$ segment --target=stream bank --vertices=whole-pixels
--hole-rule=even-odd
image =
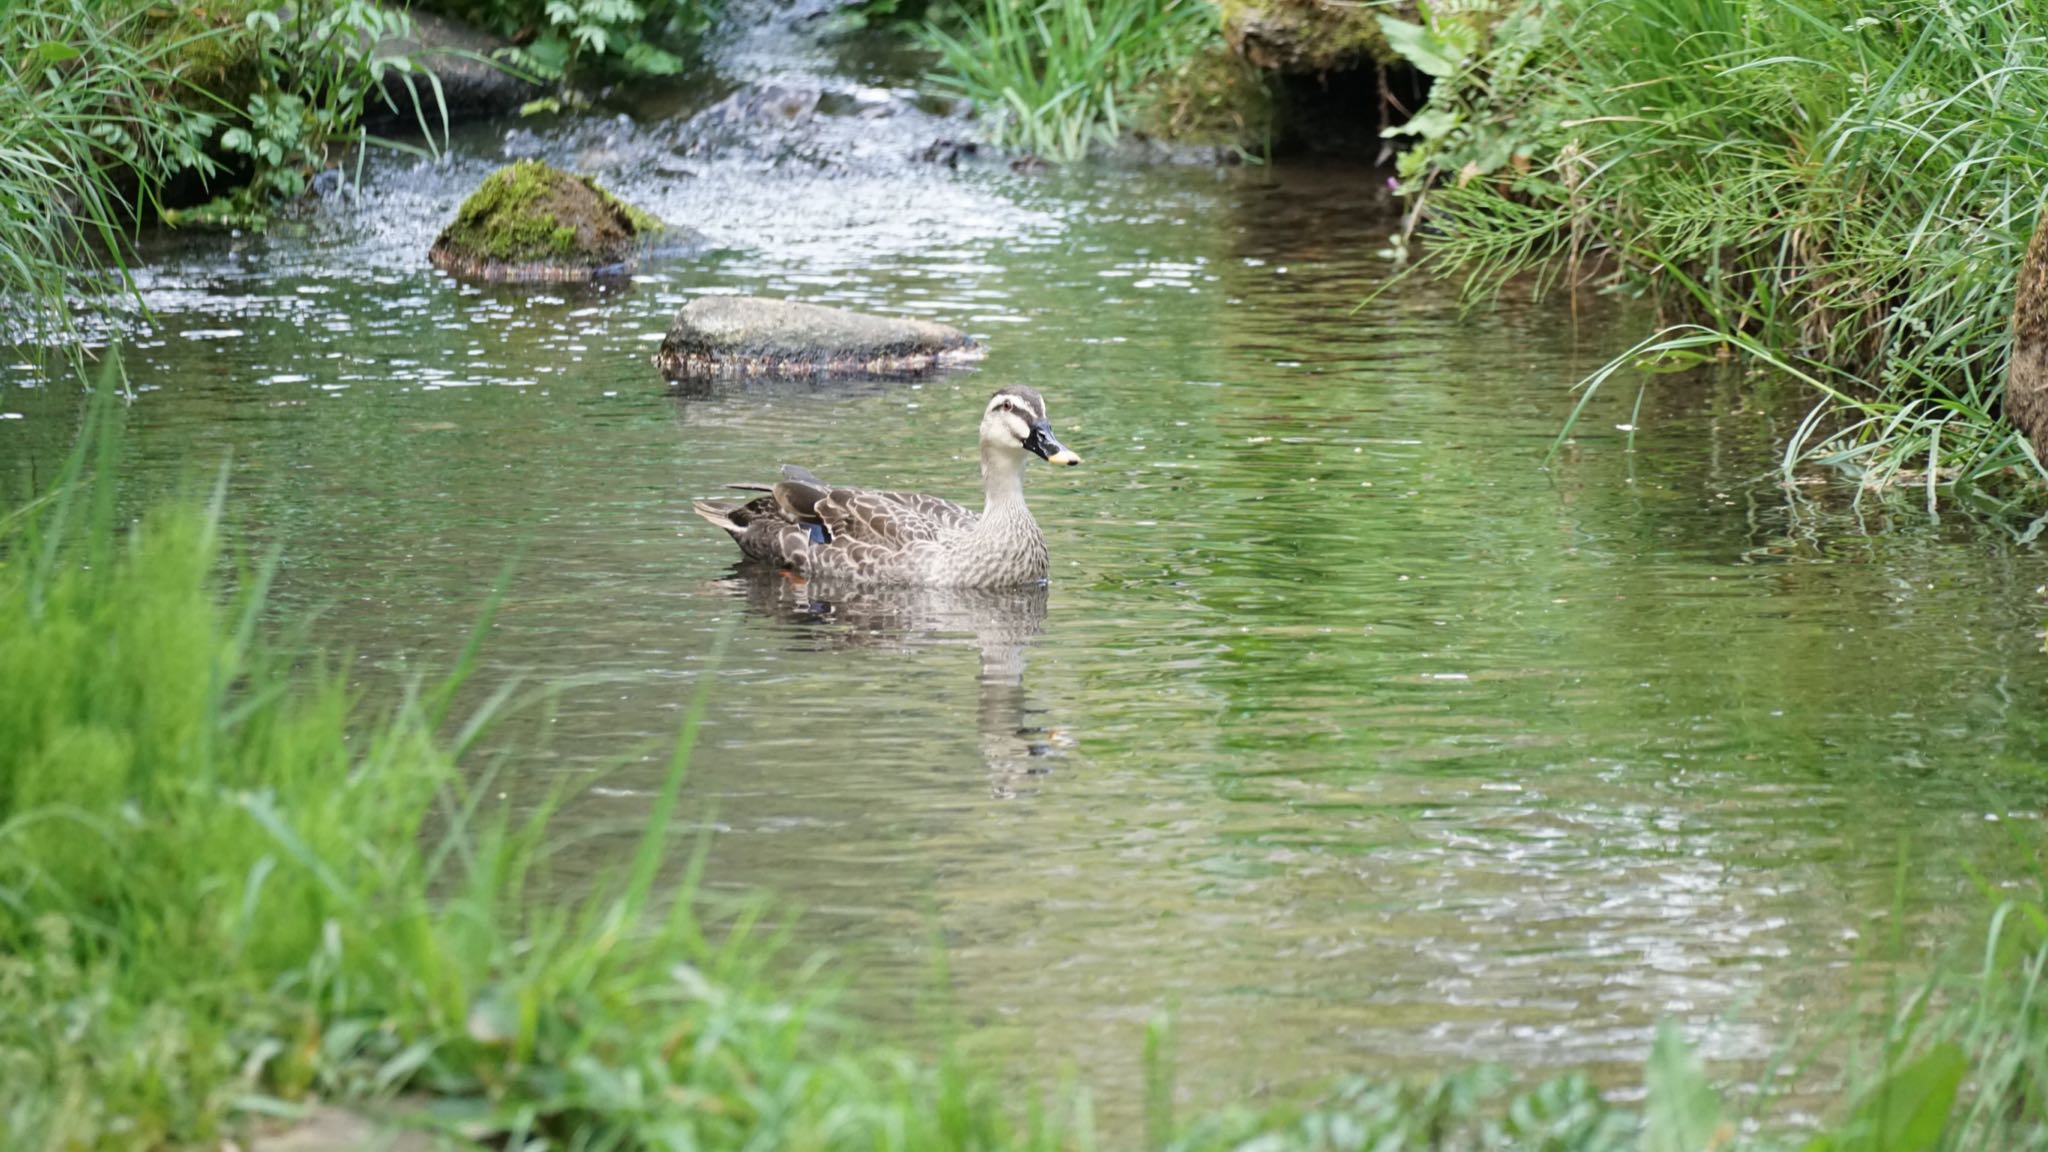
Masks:
[[[2010,56],[2030,40],[2043,14],[2035,4],[1994,5],[1983,23],[1935,5],[1882,11],[1854,3],[1669,5],[1572,1],[1510,5],[1478,51],[1443,53],[1441,43],[1416,45],[1416,58],[1435,58],[1444,77],[1408,130],[1416,144],[1402,159],[1404,190],[1428,240],[1426,260],[1477,300],[1529,292],[1634,295],[1656,301],[1659,311],[1632,352],[1588,379],[1588,386],[1641,384],[1632,364],[1675,373],[1713,356],[1734,357],[1810,389],[1814,411],[1787,441],[1787,478],[1802,461],[1825,461],[1873,490],[1921,486],[1929,511],[1945,501],[2029,516],[2041,511],[2048,471],[2008,418],[2005,395],[2021,266],[2048,193],[2048,128],[2024,109],[2048,100],[2048,81]]]

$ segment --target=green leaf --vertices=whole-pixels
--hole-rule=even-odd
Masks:
[[[550,32],[539,36],[525,48],[525,58],[538,69],[550,75],[560,76],[570,57],[569,43],[557,33]]]
[[[1377,18],[1389,46],[1404,59],[1426,74],[1438,78],[1449,77],[1457,71],[1463,57],[1456,47],[1424,26],[1380,14]]]
[[[1434,141],[1442,138],[1459,125],[1460,119],[1456,113],[1448,110],[1427,108],[1417,113],[1404,123],[1383,129],[1381,133],[1382,138],[1394,138],[1406,136],[1414,136],[1426,141]]]
[[[1681,372],[1713,361],[1717,358],[1710,354],[1691,350],[1660,350],[1634,360],[1633,367],[1640,371],[1653,374],[1665,374]]]
[[[623,61],[629,69],[640,74],[656,76],[667,76],[679,74],[683,68],[683,62],[680,57],[644,42],[635,42],[628,45],[623,52]]]
[[[1910,1063],[1896,1067],[1860,1098],[1839,1132],[1808,1143],[1809,1152],[1930,1152],[1940,1147],[1960,1086],[1969,1066],[1965,1055],[1957,1044],[1945,1041]]]
[[[1667,1021],[1660,1023],[1646,1071],[1645,1131],[1644,1152],[1701,1152],[1721,1146],[1723,1139],[1720,1099],[1705,1075],[1699,1061],[1674,1024]]]

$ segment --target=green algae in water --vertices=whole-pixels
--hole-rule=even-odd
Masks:
[[[645,241],[666,228],[659,219],[618,199],[590,177],[571,175],[538,160],[523,160],[493,172],[461,206],[456,219],[437,239],[429,256],[437,266],[461,275],[510,280],[576,280],[630,269],[632,259]]]

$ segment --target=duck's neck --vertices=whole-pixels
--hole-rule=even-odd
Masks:
[[[1025,460],[1022,453],[984,444],[981,449],[981,464],[984,482],[985,501],[983,522],[997,522],[1019,518],[1029,519],[1030,515],[1025,503],[1022,482]]]

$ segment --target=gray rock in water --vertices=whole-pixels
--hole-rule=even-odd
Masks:
[[[871,315],[815,305],[749,297],[713,296],[697,298],[680,309],[655,361],[671,378],[722,375],[912,374],[973,361],[984,353],[984,348],[958,329],[931,321]]]

